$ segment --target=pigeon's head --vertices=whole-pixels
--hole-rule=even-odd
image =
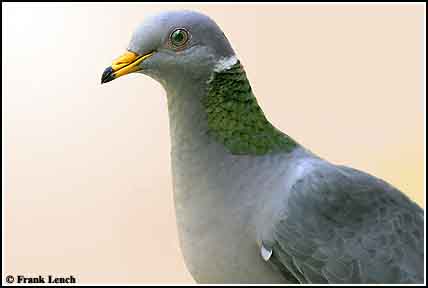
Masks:
[[[220,60],[233,56],[234,52],[223,32],[215,22],[203,14],[191,11],[182,10],[164,12],[147,18],[134,32],[126,52],[112,63],[103,73],[101,82],[105,83],[127,74],[136,72],[148,75],[165,85],[186,82],[195,80],[192,78],[206,76]]]

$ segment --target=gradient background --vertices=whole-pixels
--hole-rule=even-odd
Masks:
[[[167,9],[184,8],[205,12],[221,26],[244,64],[260,105],[274,124],[314,152],[331,161],[364,170],[393,184],[424,207],[424,49],[425,5],[377,5],[193,4],[120,4],[116,3],[94,4],[43,4],[3,3],[2,89],[3,95],[3,148],[6,185],[3,190],[3,253],[3,282],[6,274],[75,276],[79,283],[193,283],[182,259],[175,224],[169,150],[170,143],[165,92],[157,82],[141,75],[130,75],[101,86],[100,77],[105,67],[125,50],[135,27],[150,13]]]

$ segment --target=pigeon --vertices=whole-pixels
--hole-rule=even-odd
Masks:
[[[166,92],[169,118],[174,199],[180,246],[187,268],[197,283],[311,283],[330,284],[361,283],[424,283],[424,211],[403,193],[388,183],[364,172],[324,160],[272,125],[258,104],[243,66],[222,30],[210,17],[198,12],[186,10],[175,10],[158,13],[146,18],[133,33],[127,51],[103,71],[101,83],[106,83],[130,73],[142,73],[159,82]]]

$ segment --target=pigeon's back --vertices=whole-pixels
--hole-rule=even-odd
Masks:
[[[289,196],[279,216],[274,221],[273,230],[266,245],[272,250],[272,256],[269,261],[287,277],[303,283],[424,283],[424,229],[423,210],[398,190],[387,183],[363,172],[343,166],[336,166],[320,160],[314,162],[308,172],[296,179],[288,192]]]

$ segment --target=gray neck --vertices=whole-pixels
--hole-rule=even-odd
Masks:
[[[208,77],[203,77],[194,86],[184,85],[172,88],[166,87],[167,92],[171,143],[171,156],[174,182],[176,186],[184,181],[191,180],[195,173],[199,173],[202,169],[206,173],[210,170],[212,170],[216,163],[221,162],[230,156],[222,145],[216,142],[213,138],[208,135],[208,129],[207,116],[200,99],[205,96]],[[181,189],[176,189],[175,193],[189,193],[192,191],[181,191]]]
[[[205,150],[210,142],[209,138],[206,132],[208,128],[206,118],[206,114],[203,109],[201,101],[197,101],[204,96],[206,89],[203,84],[190,87],[181,86],[174,89],[167,89],[168,99],[168,108],[170,124],[170,128],[172,149],[172,153],[183,153],[191,151],[196,152],[196,151]]]
[[[217,141],[215,137],[209,132],[207,113],[202,101],[208,90],[208,81],[213,74],[209,73],[205,74],[201,73],[198,79],[192,79],[193,85],[176,85],[172,87],[164,85],[167,92],[170,127],[171,145],[171,155],[175,201],[183,203],[190,199],[194,200],[198,197],[215,201],[223,202],[235,197],[237,193],[241,194],[239,199],[243,200],[242,193],[247,193],[244,198],[255,199],[254,190],[246,191],[245,186],[254,187],[253,181],[257,181],[255,175],[263,177],[262,168],[266,165],[266,174],[273,175],[269,168],[273,161],[280,161],[284,158],[292,157],[293,153],[257,155],[239,155],[231,154],[223,144]],[[178,81],[174,83],[185,83],[185,81]],[[197,203],[195,200],[188,203]]]

